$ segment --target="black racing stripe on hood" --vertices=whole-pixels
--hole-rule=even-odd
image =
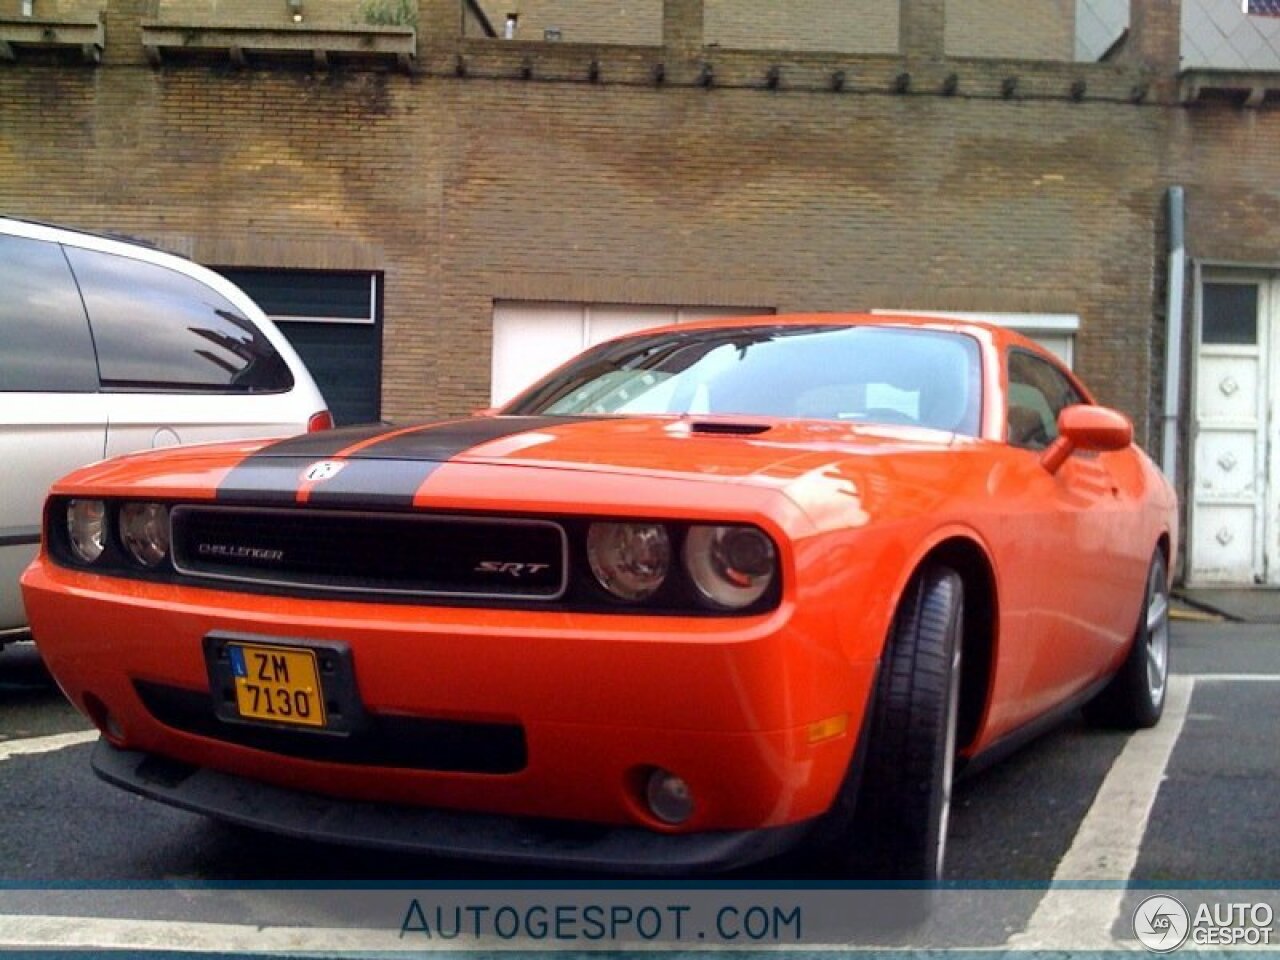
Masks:
[[[368,424],[306,433],[278,441],[262,448],[248,457],[244,463],[248,464],[262,458],[275,457],[298,457],[319,460],[335,456],[344,450],[358,443],[362,443],[381,435],[395,432],[399,428],[385,424]]]
[[[465,420],[444,422],[413,431],[400,433],[369,445],[351,455],[351,459],[397,459],[444,462],[478,445],[518,434],[583,421],[581,417],[545,416],[505,416],[501,417],[477,417]]]
[[[269,457],[251,456],[231,470],[218,487],[217,499],[224,502],[270,504],[292,504],[296,502],[303,472],[316,460],[314,456],[296,457],[273,456]]]
[[[406,508],[412,506],[415,495],[427,478],[440,464],[436,462],[398,459],[390,460],[350,459],[337,475],[312,487],[307,502],[316,506],[359,508]]]
[[[218,500],[226,502],[275,504],[296,502],[304,473],[312,464],[325,459],[341,459],[343,465],[335,475],[310,487],[307,503],[326,506],[395,508],[411,506],[416,493],[433,471],[442,463],[478,445],[517,434],[570,422],[581,422],[581,418],[559,417],[480,417],[432,424],[406,432],[379,427],[391,436],[372,443],[344,458],[337,458],[339,451],[377,436],[379,432],[349,433],[344,444],[327,448],[300,443],[301,437],[276,443],[247,458],[230,471],[218,488]]]
[[[295,502],[303,473],[312,463],[334,457],[342,450],[395,430],[391,425],[375,424],[305,433],[269,444],[244,459],[231,470],[219,485],[217,499],[232,502],[274,504]]]

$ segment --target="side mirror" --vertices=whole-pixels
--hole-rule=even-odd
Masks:
[[[1126,449],[1133,442],[1133,429],[1131,421],[1122,413],[1106,407],[1086,405],[1072,405],[1063,409],[1058,416],[1058,438],[1041,454],[1041,463],[1048,472],[1055,473],[1075,449],[1104,452]]]

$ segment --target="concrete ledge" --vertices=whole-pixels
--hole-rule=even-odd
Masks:
[[[105,41],[105,29],[101,19],[17,18],[0,18],[0,60],[14,61],[22,50],[77,50],[85,63],[99,64]]]
[[[1175,102],[1173,77],[1163,78],[1132,64],[972,58],[917,61],[895,54],[849,54],[807,51],[748,51],[710,47],[678,53],[654,47],[466,38],[448,46],[424,47],[420,68],[429,75],[490,79],[751,90],[786,92],[954,97],[972,99],[1090,101],[1129,103]]]
[[[167,58],[200,52],[225,53],[236,65],[247,65],[249,56],[309,56],[318,68],[327,70],[332,56],[346,60],[380,60],[394,63],[407,72],[411,70],[416,56],[416,32],[412,27],[367,25],[333,26],[234,25],[143,20],[142,25],[142,42],[150,62],[157,67]]]
[[[1280,71],[1240,71],[1205,69],[1189,69],[1180,74],[1180,99],[1183,104],[1227,100],[1242,106],[1255,109],[1267,104],[1271,106],[1280,105]]]

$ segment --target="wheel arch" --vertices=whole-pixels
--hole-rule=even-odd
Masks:
[[[998,609],[997,586],[993,564],[985,550],[975,539],[961,535],[953,535],[931,547],[916,567],[917,572],[927,564],[936,563],[952,568],[962,579],[965,602],[962,639],[960,700],[956,742],[961,755],[973,744],[984,724],[993,688],[998,632]]]
[[[1167,530],[1162,530],[1157,539],[1156,548],[1160,550],[1163,555],[1166,565],[1166,569],[1172,576],[1173,568],[1173,560],[1172,551],[1173,549],[1171,532]]]

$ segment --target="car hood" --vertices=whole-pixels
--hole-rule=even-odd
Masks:
[[[460,507],[467,496],[529,506],[575,496],[585,500],[608,485],[611,503],[643,506],[652,501],[655,478],[687,488],[689,481],[711,490],[698,496],[712,501],[725,486],[783,491],[805,509],[851,486],[866,488],[866,475],[893,472],[900,482],[929,485],[939,479],[940,451],[970,448],[978,441],[928,429],[763,418],[637,417],[580,418],[482,416],[403,428],[383,426],[346,428],[275,441],[212,445],[129,456],[77,472],[60,485],[65,493],[89,483],[105,495],[199,496],[227,502],[401,508],[445,500]],[[555,484],[556,473],[573,472],[573,482]],[[905,469],[909,463],[924,460],[934,469]]]
[[[335,460],[437,463],[477,463],[651,475],[656,474],[713,480],[755,480],[766,483],[787,479],[824,463],[854,455],[871,456],[944,449],[957,443],[956,435],[922,428],[747,417],[599,417],[490,416],[404,427],[350,428],[309,435],[262,446],[248,460],[259,463]]]

